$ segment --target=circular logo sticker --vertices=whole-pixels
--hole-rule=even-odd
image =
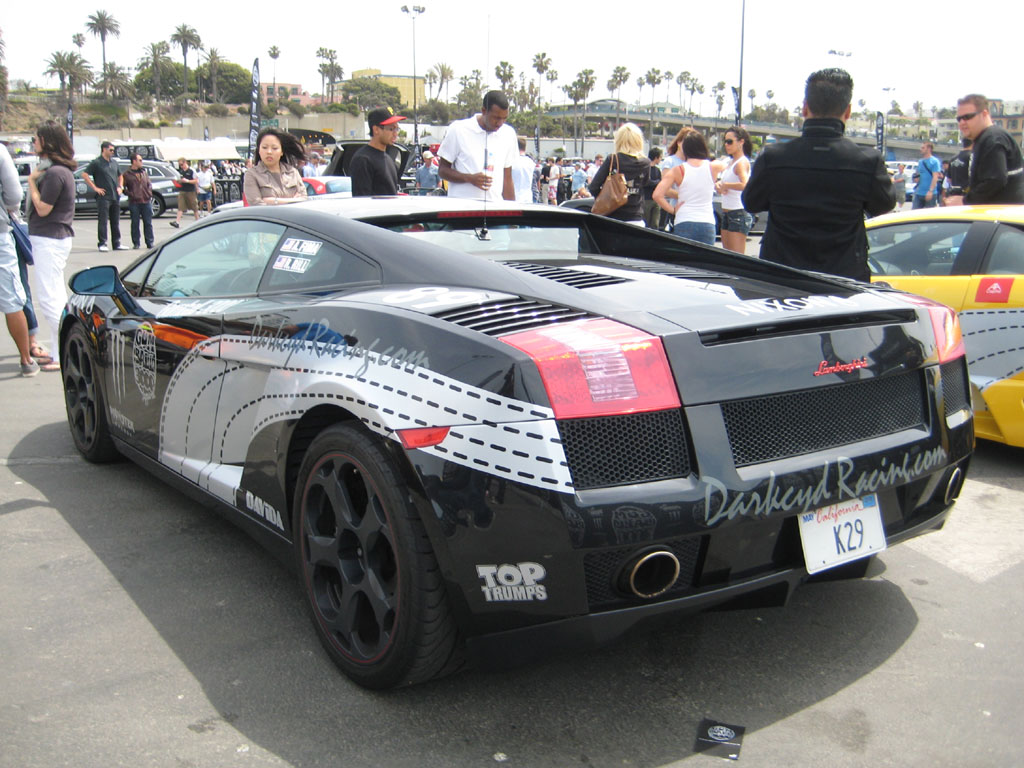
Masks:
[[[708,728],[708,736],[717,741],[728,741],[733,739],[736,735],[732,729],[722,725],[716,725]]]
[[[156,364],[156,342],[155,335],[151,326],[147,324],[141,324],[136,331],[133,348],[133,366],[135,383],[145,403],[154,398],[155,394]]]

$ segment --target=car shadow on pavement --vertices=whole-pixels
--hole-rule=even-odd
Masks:
[[[704,717],[744,726],[748,735],[824,700],[878,668],[906,642],[918,624],[915,610],[898,586],[884,579],[808,584],[796,592],[788,607],[711,612],[685,617],[602,650],[559,655],[510,671],[471,671],[421,686],[384,693],[361,690],[339,673],[318,644],[293,573],[238,529],[127,461],[98,467],[72,458],[70,449],[48,463],[35,460],[47,446],[71,444],[61,423],[38,428],[18,442],[9,459],[10,470],[44,497],[99,560],[200,687],[218,716],[200,718],[181,730],[181,740],[201,740],[229,728],[293,766],[476,766],[506,761],[518,766],[660,766],[692,755],[697,726]],[[870,735],[863,713],[838,714],[821,733],[829,748],[856,753]]]

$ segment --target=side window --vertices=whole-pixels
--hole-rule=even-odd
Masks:
[[[240,220],[220,223],[200,228],[168,243],[161,249],[141,291],[141,296],[176,297],[237,295],[254,293],[273,252],[285,229],[282,225],[258,221]]]
[[[922,222],[880,227],[868,230],[869,256],[882,267],[884,275],[901,276],[945,276],[953,274],[953,266],[963,241],[970,227],[970,222]]]
[[[120,277],[127,289],[132,295],[139,296],[142,283],[150,267],[154,263],[155,255],[152,255],[130,268],[121,273]]]
[[[377,266],[329,242],[296,230],[289,230],[281,244],[261,288],[262,291],[314,291],[342,285],[374,283],[379,282],[380,274]]]
[[[1024,274],[1024,232],[1009,226],[1001,225],[998,230],[991,249],[987,268],[983,271],[988,274]]]

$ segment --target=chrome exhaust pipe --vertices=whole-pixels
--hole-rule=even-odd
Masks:
[[[670,549],[658,548],[641,552],[630,559],[620,572],[618,583],[621,590],[646,599],[657,597],[672,587],[678,578],[680,571],[680,564],[676,555]]]
[[[962,489],[964,480],[964,475],[959,467],[954,469],[949,478],[945,491],[944,500],[946,504],[951,504],[959,495]]]

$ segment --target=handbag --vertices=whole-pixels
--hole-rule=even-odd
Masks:
[[[592,212],[599,215],[606,215],[622,207],[628,201],[628,191],[625,179],[618,166],[618,158],[617,153],[612,155],[607,176],[592,206]]]
[[[34,265],[32,253],[32,248],[27,229],[18,219],[11,217],[10,222],[10,228],[13,235],[18,256],[28,265]]]

